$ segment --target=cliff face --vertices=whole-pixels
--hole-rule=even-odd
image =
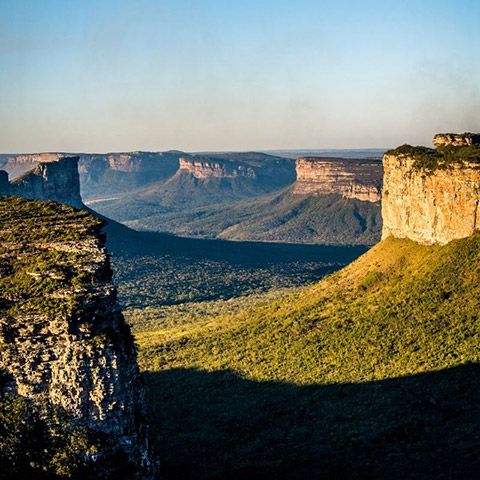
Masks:
[[[107,461],[120,455],[134,472],[131,478],[152,478],[146,443],[142,389],[136,359],[136,351],[131,333],[116,303],[116,291],[111,282],[111,271],[100,228],[102,223],[84,211],[80,212],[63,205],[12,198],[2,198],[0,203],[0,369],[9,380],[3,384],[3,391],[13,392],[38,404],[44,402],[67,413],[75,422],[104,437],[101,449],[94,454],[84,452],[91,462]],[[105,478],[109,478],[108,471],[104,471]]]
[[[48,200],[52,200],[79,208],[83,207],[82,200],[80,194],[80,188],[78,168],[78,157],[66,157],[56,161],[38,164],[35,168],[16,179],[10,185],[9,194],[31,199]]]
[[[407,238],[423,244],[444,243],[471,235],[474,231],[480,228],[480,212],[478,206],[480,198],[480,175],[479,164],[475,162],[476,148],[471,146],[466,152],[463,145],[461,155],[468,155],[468,160],[455,159],[456,149],[449,151],[447,158],[439,151],[409,147],[401,147],[395,151],[386,153],[383,160],[384,170],[384,180],[382,204],[383,227],[382,239],[391,235],[398,238]]]
[[[451,146],[467,146],[471,145],[480,144],[480,134],[468,133],[459,134],[451,133],[441,133],[435,135],[433,139],[433,143],[436,147]]]
[[[379,161],[312,157],[306,157],[297,159],[296,165],[297,179],[293,189],[293,194],[304,195],[318,195],[339,194],[346,198],[351,198],[371,202],[377,202],[381,200],[382,166]]]
[[[35,168],[40,164],[55,162],[66,156],[79,156],[78,166],[81,182],[82,193],[85,198],[102,196],[137,188],[155,181],[163,180],[175,174],[178,168],[178,158],[185,154],[176,151],[162,152],[126,152],[99,154],[91,154],[81,153],[75,154],[53,153],[45,153],[10,155],[0,155],[0,170],[6,170],[12,180]]]
[[[253,168],[243,165],[230,164],[213,160],[204,159],[200,160],[193,158],[182,157],[179,161],[180,172],[188,173],[199,179],[216,178],[230,178],[243,177],[253,179],[257,179],[257,174]]]
[[[47,153],[21,154],[19,155],[6,156],[2,159],[0,159],[0,169],[6,170],[11,178],[15,178],[36,167],[40,163],[56,162],[61,158],[65,156],[65,154],[54,152],[49,152]]]

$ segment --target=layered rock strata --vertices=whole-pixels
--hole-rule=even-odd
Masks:
[[[225,162],[220,162],[215,160],[201,159],[182,157],[179,161],[179,166],[180,172],[188,173],[199,179],[216,178],[229,178],[244,177],[252,179],[256,179],[257,175],[254,169],[248,166],[244,165]]]
[[[40,163],[32,170],[24,174],[11,182],[9,189],[9,194],[31,199],[48,200],[52,200],[79,208],[83,208],[83,205],[80,193],[80,185],[78,169],[78,163],[79,157],[65,157],[56,161]]]
[[[403,147],[385,154],[383,159],[384,173],[384,180],[382,202],[382,212],[383,222],[382,239],[391,235],[398,238],[407,238],[423,244],[446,243],[452,240],[469,236],[480,228],[480,212],[479,208],[480,194],[480,150],[478,154],[478,161],[475,161],[476,147],[470,146],[471,152],[467,152],[467,160],[455,157],[455,150],[449,152],[449,156],[443,157],[441,152],[429,151],[425,148]],[[461,153],[465,155],[465,145]]]
[[[40,405],[47,404],[68,414],[77,424],[103,436],[102,448],[94,454],[84,452],[91,462],[102,461],[108,463],[108,459],[124,458],[133,473],[130,478],[153,479],[152,468],[148,457],[142,385],[136,361],[136,351],[133,338],[116,302],[116,290],[111,281],[111,270],[101,231],[102,223],[87,213],[60,204],[4,197],[0,201],[0,370],[8,380],[3,382],[3,390],[25,397]],[[103,471],[104,478],[110,478],[107,471]]]
[[[363,160],[336,158],[305,157],[297,159],[296,166],[297,180],[293,188],[293,193],[300,195],[321,195],[338,194],[346,198],[354,198],[362,201],[377,202],[381,200],[382,177],[383,173],[381,162],[374,160]]]

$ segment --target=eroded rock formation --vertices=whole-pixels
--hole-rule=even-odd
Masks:
[[[296,165],[297,179],[293,189],[293,194],[306,195],[318,195],[339,194],[346,198],[353,198],[364,201],[377,202],[381,199],[382,176],[383,174],[381,162],[374,160],[365,160],[334,158],[305,157],[297,160]]]
[[[32,170],[26,173],[14,180],[10,183],[9,194],[31,199],[48,200],[52,200],[79,208],[84,208],[80,194],[80,188],[78,168],[78,157],[66,157],[55,161],[40,163]]]
[[[467,237],[480,228],[480,213],[479,209],[480,193],[480,172],[479,168],[480,150],[478,152],[478,161],[475,161],[478,146],[471,146],[466,160],[459,156],[455,149],[446,156],[441,152],[420,147],[404,147],[385,153],[383,160],[384,170],[384,179],[382,203],[382,212],[383,222],[382,239],[391,235],[398,238],[408,238],[423,244],[439,243],[443,244],[455,239]],[[466,155],[464,149],[461,155]]]
[[[248,166],[237,164],[205,159],[200,159],[185,157],[179,159],[180,171],[183,172],[188,173],[199,179],[216,178],[229,178],[244,177],[254,179],[258,176],[257,175],[254,169]]]
[[[444,133],[436,134],[433,139],[433,143],[436,147],[451,146],[467,146],[476,144],[480,144],[480,134],[468,133],[457,134],[453,133]]]
[[[3,390],[25,397],[40,405],[47,404],[66,412],[78,424],[104,437],[99,452],[84,452],[90,462],[103,462],[114,470],[119,459],[126,462],[125,478],[153,479],[148,453],[144,417],[143,391],[136,360],[136,351],[133,338],[116,302],[116,290],[111,282],[111,270],[101,231],[102,223],[86,212],[72,209],[64,205],[4,197],[0,202],[0,369],[9,381],[3,382]],[[107,467],[101,474],[101,478],[112,478]]]

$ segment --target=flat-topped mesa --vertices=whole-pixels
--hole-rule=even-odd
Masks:
[[[79,157],[65,157],[55,161],[40,163],[32,170],[15,179],[10,183],[9,194],[31,199],[46,200],[52,200],[70,205],[77,208],[84,208],[80,193],[80,183],[78,169],[78,163]]]
[[[433,139],[433,143],[436,147],[453,146],[463,146],[476,145],[480,144],[480,133],[473,133],[467,132],[462,134],[448,133],[440,133],[435,135]]]
[[[422,244],[444,244],[452,240],[467,237],[480,228],[480,144],[464,144],[462,148],[446,148],[432,149],[424,147],[413,147],[406,145],[385,153],[383,158],[384,174],[382,201],[382,212],[383,222],[382,239],[391,235],[398,238],[408,238]]]
[[[232,162],[223,162],[216,159],[210,159],[207,157],[202,157],[201,159],[185,157],[181,157],[179,160],[179,172],[188,173],[199,179],[216,178],[229,178],[244,177],[252,179],[256,179],[257,175],[254,169],[246,165],[239,164]]]
[[[311,157],[297,158],[296,166],[297,180],[293,187],[292,193],[300,195],[321,195],[338,194],[346,198],[358,199],[362,201],[377,202],[381,199],[382,178],[383,174],[381,161],[375,160]]]
[[[44,152],[46,153],[19,154],[6,157],[2,160],[0,160],[0,169],[5,170],[9,173],[10,178],[14,178],[23,174],[33,169],[40,163],[44,163],[55,162],[67,155],[57,152]]]

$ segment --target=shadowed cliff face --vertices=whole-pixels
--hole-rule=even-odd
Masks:
[[[292,193],[302,195],[321,195],[338,194],[346,198],[357,199],[363,201],[376,202],[380,201],[383,171],[381,163],[375,160],[364,160],[333,158],[306,157],[297,159],[296,167],[297,179]]]
[[[66,157],[55,161],[38,164],[34,169],[15,179],[10,183],[9,194],[19,196],[30,199],[45,200],[52,200],[70,205],[77,208],[82,208],[84,207],[80,194],[80,185],[78,169],[78,157]]]
[[[80,212],[60,204],[5,197],[0,202],[0,370],[7,373],[8,381],[3,386],[3,391],[17,394],[39,404],[46,403],[67,413],[75,423],[104,436],[100,450],[94,454],[85,450],[84,455],[93,462],[99,459],[106,462],[119,455],[124,458],[132,470],[132,478],[152,478],[146,443],[142,386],[136,362],[136,352],[132,337],[116,302],[116,290],[111,283],[111,270],[101,231],[102,223],[86,212]],[[109,478],[108,469],[103,473]]]

